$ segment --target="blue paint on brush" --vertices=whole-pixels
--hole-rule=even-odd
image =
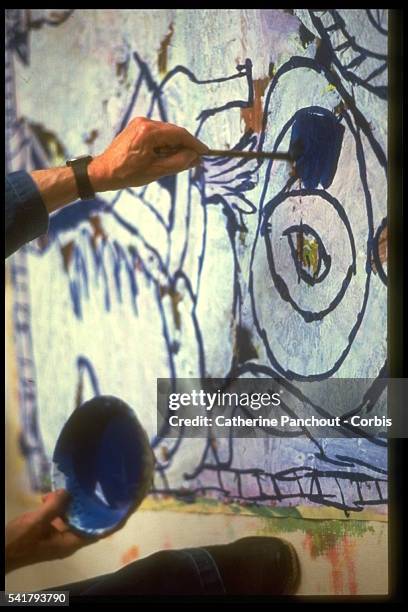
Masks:
[[[296,173],[306,189],[316,189],[319,183],[326,189],[332,184],[335,175],[341,150],[345,127],[339,123],[339,119],[332,113],[326,109],[319,107],[309,107],[297,111],[293,124],[289,149],[296,161]]]
[[[64,427],[57,442],[53,457],[54,469],[53,480],[54,488],[64,487],[72,495],[66,518],[71,527],[85,534],[93,535],[105,533],[117,527],[141,502],[150,484],[149,480],[152,467],[151,452],[146,434],[129,406],[117,398],[109,396],[99,396],[83,404],[74,411]]]

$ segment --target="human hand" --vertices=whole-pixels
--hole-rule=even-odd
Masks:
[[[5,556],[6,560],[6,572],[34,563],[67,557],[80,548],[95,541],[80,536],[71,531],[68,525],[62,520],[61,516],[65,510],[69,501],[69,494],[64,490],[58,490],[43,496],[43,505],[35,511],[26,513],[9,522],[6,526],[6,532],[5,536],[6,544]]]
[[[172,124],[148,119],[143,117],[137,117],[130,122],[125,129],[116,136],[105,152],[94,158],[88,167],[88,174],[92,185],[96,192],[114,190],[145,185],[167,175],[172,175],[195,166],[199,163],[200,157],[208,151],[208,147],[183,128]],[[167,150],[169,154],[165,157],[160,157],[157,153],[158,149]]]

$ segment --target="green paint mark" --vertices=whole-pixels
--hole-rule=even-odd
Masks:
[[[302,265],[308,269],[312,274],[314,278],[317,273],[319,260],[318,244],[314,237],[306,238],[303,234],[301,243],[302,247],[301,252],[301,261]]]
[[[41,492],[47,492],[51,491],[52,487],[51,476],[47,474],[48,475],[43,475],[41,479]]]
[[[260,519],[260,525],[255,534],[265,536],[272,535],[280,537],[286,533],[299,532],[305,536],[304,544],[308,547],[310,555],[313,558],[323,555],[331,550],[346,536],[353,538],[361,537],[368,532],[375,533],[374,527],[369,520],[361,518],[339,519],[331,518],[327,519],[303,518],[300,510],[295,507],[269,507],[252,504],[242,504],[235,502],[221,504],[218,500],[204,497],[196,497],[194,504],[187,504],[181,501],[172,500],[167,509],[179,511],[192,510],[192,505],[194,508],[193,513],[234,515],[248,518],[252,516]],[[164,509],[158,504],[157,510]]]
[[[266,518],[266,519],[273,518],[293,518],[297,520],[301,519],[301,515],[299,511],[295,508],[276,507],[256,506],[247,507],[254,515]]]
[[[258,531],[258,535],[274,534],[274,535],[299,531],[303,532],[310,540],[310,551],[312,558],[322,555],[332,549],[344,536],[357,537],[362,537],[365,533],[370,532],[374,533],[374,528],[367,521],[341,520],[332,519],[328,520],[305,519],[299,518],[288,517],[283,520],[275,518],[266,518],[263,527]]]
[[[207,498],[200,498],[200,504],[202,504],[208,506],[217,506],[219,502],[215,499]]]

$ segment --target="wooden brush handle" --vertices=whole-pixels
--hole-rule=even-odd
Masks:
[[[221,150],[211,149],[203,155],[204,157],[208,156],[229,157],[237,157],[249,159],[263,159],[293,161],[292,155],[288,152],[274,152],[252,151],[230,150]]]
[[[274,152],[252,151],[230,150],[222,150],[210,149],[202,156],[205,157],[209,156],[214,157],[228,157],[230,158],[235,157],[249,159],[258,159],[281,160],[292,162],[294,160],[292,155],[288,152]],[[167,157],[176,153],[181,147],[161,147],[154,150],[159,157]]]

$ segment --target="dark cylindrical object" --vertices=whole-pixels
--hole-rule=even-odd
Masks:
[[[71,494],[71,501],[66,514],[66,520],[71,527],[84,534],[93,535],[100,535],[114,530],[139,506],[151,487],[153,475],[154,459],[147,435],[138,420],[133,410],[123,401],[113,396],[98,396],[86,402],[74,410],[62,430],[54,450],[52,481],[54,489],[64,488]]]

